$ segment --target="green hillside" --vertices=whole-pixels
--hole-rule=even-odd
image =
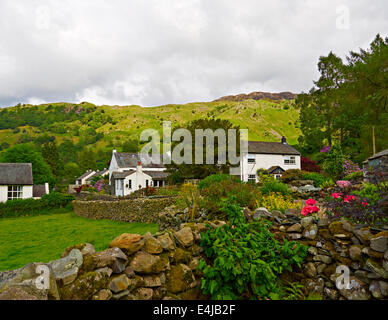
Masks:
[[[171,121],[173,127],[182,126],[192,120],[207,117],[212,117],[230,120],[233,124],[249,129],[249,136],[250,140],[279,141],[280,135],[286,135],[290,144],[296,144],[300,131],[296,127],[299,115],[298,111],[294,109],[292,101],[248,100],[242,102],[228,101],[201,103],[191,103],[183,105],[168,105],[156,107],[124,106],[97,106],[86,102],[79,104],[61,103],[43,104],[38,106],[26,105],[21,105],[0,110],[0,144],[5,143],[2,149],[10,145],[34,141],[41,138],[43,143],[45,138],[54,136],[58,145],[67,140],[88,145],[94,145],[98,148],[119,147],[127,139],[138,140],[141,131],[148,128],[162,130],[162,121]]]

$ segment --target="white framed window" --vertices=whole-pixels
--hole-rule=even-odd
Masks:
[[[287,165],[295,165],[296,163],[296,157],[294,156],[285,156],[284,159],[284,164]]]
[[[123,190],[124,188],[124,179],[116,179],[116,189],[119,190]]]
[[[256,182],[256,175],[249,175],[248,178],[248,182]]]
[[[248,163],[254,164],[255,162],[256,164],[256,159],[255,155],[251,154],[248,154]]]
[[[23,197],[23,186],[8,186],[8,200],[18,199],[22,199]]]

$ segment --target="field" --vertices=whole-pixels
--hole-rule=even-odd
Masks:
[[[123,233],[135,233],[144,234],[148,231],[155,233],[159,227],[155,224],[128,223],[104,220],[92,220],[80,217],[71,212],[70,213],[45,215],[30,217],[6,218],[0,220],[0,271],[9,270],[21,267],[31,262],[47,262],[58,259],[67,247],[78,244],[88,242],[93,244],[98,252],[107,248],[111,240]]]

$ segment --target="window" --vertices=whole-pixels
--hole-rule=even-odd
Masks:
[[[256,182],[256,175],[249,175],[248,178],[248,182]]]
[[[149,180],[147,178],[146,183],[146,187],[150,186],[149,185]]]
[[[23,198],[23,186],[8,186],[8,200],[19,199]]]
[[[128,189],[131,189],[132,187],[132,180],[129,180],[128,183]]]
[[[116,189],[119,190],[123,190],[124,184],[124,179],[117,179],[116,182]]]
[[[248,163],[255,163],[256,161],[255,155],[248,155]]]
[[[294,156],[286,156],[284,159],[284,164],[287,165],[292,165],[296,164],[296,157]]]

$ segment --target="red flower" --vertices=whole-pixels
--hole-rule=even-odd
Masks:
[[[370,205],[366,202],[362,202],[362,204],[365,208],[369,206]]]
[[[316,203],[317,202],[313,199],[309,199],[305,202],[306,204],[306,205],[310,206],[314,206]]]
[[[357,198],[353,195],[349,195],[345,197],[344,202],[347,203],[352,202],[350,201],[355,201],[356,199]]]
[[[342,193],[333,193],[332,196],[334,199],[338,199],[342,197]]]

